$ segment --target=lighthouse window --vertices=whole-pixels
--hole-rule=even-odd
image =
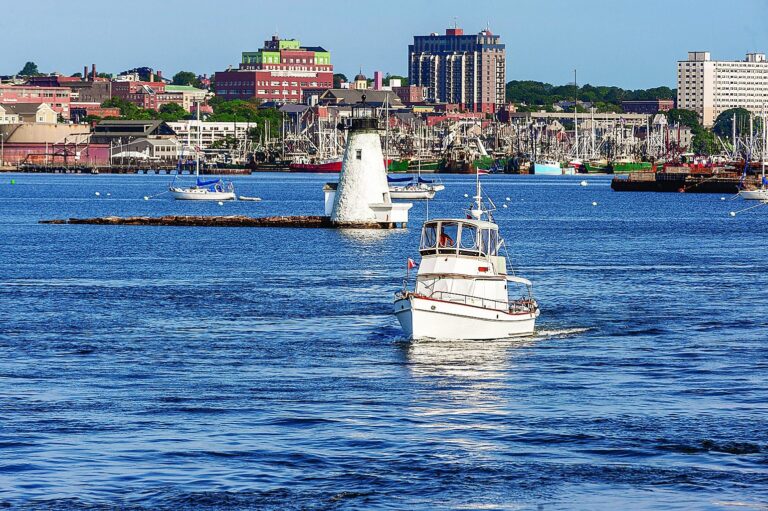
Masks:
[[[356,152],[356,159],[361,160],[362,158],[362,151],[361,149],[357,149]]]

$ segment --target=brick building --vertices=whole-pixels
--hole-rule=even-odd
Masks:
[[[622,108],[625,113],[652,114],[669,111],[675,108],[675,100],[671,99],[656,99],[653,100],[622,101]]]
[[[431,34],[427,36],[414,36],[414,42],[409,47],[409,84],[426,87],[426,100],[442,103],[457,103],[474,112],[492,113],[505,102],[506,70],[506,60],[505,45],[500,42],[500,36],[492,34],[487,28],[477,34],[465,35],[462,29],[455,27],[447,30],[445,35]]]
[[[331,88],[333,84],[333,67],[331,63],[330,52],[321,47],[311,47],[301,46],[299,40],[285,40],[273,35],[271,40],[265,41],[263,48],[256,52],[243,52],[239,69],[215,73],[214,84],[216,95],[228,100],[240,99],[244,100],[255,98],[265,101],[288,102],[296,103],[303,101],[303,89]]]
[[[39,104],[44,103],[49,105],[53,111],[65,119],[70,119],[71,88],[66,87],[42,87],[26,85],[20,85],[12,86],[0,85],[0,104],[8,105],[29,104]]]

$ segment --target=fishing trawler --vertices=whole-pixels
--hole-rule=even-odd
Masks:
[[[504,245],[492,216],[492,210],[484,206],[478,177],[475,201],[463,219],[439,219],[426,221],[423,225],[420,246],[421,259],[413,291],[408,289],[406,276],[403,289],[395,294],[394,313],[408,338],[413,339],[427,338],[465,340],[486,340],[530,335],[534,333],[535,321],[541,312],[533,296],[531,281],[508,273],[505,256],[499,255]],[[408,259],[408,272],[416,264]]]

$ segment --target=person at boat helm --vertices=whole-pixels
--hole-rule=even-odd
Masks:
[[[441,228],[441,231],[439,239],[439,246],[442,247],[453,247],[454,245],[454,240],[445,232],[444,228]]]

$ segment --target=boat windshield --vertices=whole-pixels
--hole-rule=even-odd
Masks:
[[[491,229],[481,229],[481,252],[487,255],[496,256],[497,254],[499,240],[498,237],[498,231]]]
[[[420,250],[424,250],[435,249],[437,242],[437,233],[438,223],[433,223],[431,224],[426,224],[423,229],[420,247]]]
[[[498,231],[494,229],[480,229],[475,224],[458,221],[440,221],[425,224],[422,231],[420,250],[422,254],[437,253],[458,253],[462,255],[484,255],[497,256],[499,243]]]
[[[461,234],[460,249],[463,250],[478,251],[478,236],[477,227],[473,225],[469,224],[462,224]]]
[[[438,239],[438,248],[456,248],[458,237],[459,226],[458,222],[440,222],[440,229]]]

